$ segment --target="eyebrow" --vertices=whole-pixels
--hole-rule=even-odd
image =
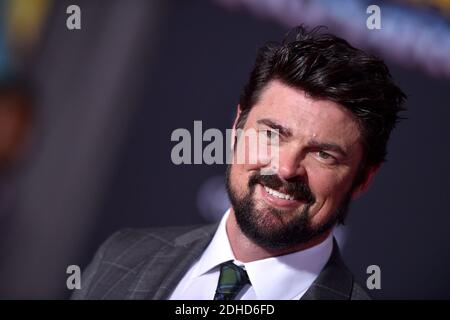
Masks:
[[[291,137],[292,136],[292,132],[290,129],[283,126],[270,119],[264,118],[265,119],[260,119],[256,121],[258,124],[262,124],[274,129],[278,130],[279,133],[283,136],[287,137]]]
[[[342,157],[347,157],[347,153],[342,147],[335,143],[329,142],[321,142],[314,139],[308,140],[308,147],[317,149],[333,151],[339,153]],[[291,137],[292,133],[291,129],[285,127],[279,124],[275,121],[267,118],[263,118],[256,121],[258,124],[262,124],[274,129],[278,130],[280,134],[286,137]]]
[[[338,153],[345,157],[347,156],[347,154],[338,144],[332,143],[320,142],[316,140],[313,139],[308,142],[308,146],[313,148],[317,148],[319,149],[333,151]]]

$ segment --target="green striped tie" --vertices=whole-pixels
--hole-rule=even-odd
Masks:
[[[247,273],[243,268],[236,265],[231,261],[227,261],[221,265],[219,280],[215,295],[213,300],[233,300],[245,285],[250,283]]]

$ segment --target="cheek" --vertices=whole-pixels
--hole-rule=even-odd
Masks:
[[[326,198],[332,195],[336,192],[337,187],[340,185],[338,181],[336,181],[334,175],[322,172],[320,170],[316,170],[315,172],[308,176],[311,178],[309,179],[310,187],[313,192],[317,198],[322,198],[320,199]]]
[[[244,165],[232,164],[231,166],[230,177],[230,181],[231,187],[234,192],[236,192],[241,195],[246,192],[248,181],[248,176],[247,171],[248,171]]]
[[[339,183],[339,178],[335,172],[331,169],[323,167],[314,160],[310,160],[305,166],[307,174],[308,179],[308,183],[311,189],[317,198],[323,198],[333,193],[333,191]]]
[[[342,172],[337,172],[330,169],[317,167],[309,168],[308,175],[308,182],[311,189],[316,198],[316,207],[314,211],[323,215],[327,215],[337,207],[351,185],[350,177]]]

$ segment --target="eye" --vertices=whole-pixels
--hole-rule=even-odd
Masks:
[[[267,129],[263,129],[265,130],[262,130],[266,136],[269,142],[272,141],[273,141],[277,138],[278,138],[279,135],[277,131]]]
[[[318,151],[317,153],[319,157],[323,159],[327,159],[332,158],[332,156],[326,152],[322,151]]]
[[[337,159],[332,155],[324,151],[317,151],[316,154],[319,160],[327,164],[335,164],[337,163]]]

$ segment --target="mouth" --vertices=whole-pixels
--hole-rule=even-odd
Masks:
[[[301,200],[300,199],[296,199],[293,195],[283,192],[280,190],[276,190],[268,187],[258,183],[258,188],[261,195],[265,202],[272,206],[289,209],[295,208],[306,202]]]
[[[294,196],[281,192],[278,191],[274,189],[272,189],[266,186],[263,186],[266,192],[271,195],[280,199],[291,200],[295,200]]]

